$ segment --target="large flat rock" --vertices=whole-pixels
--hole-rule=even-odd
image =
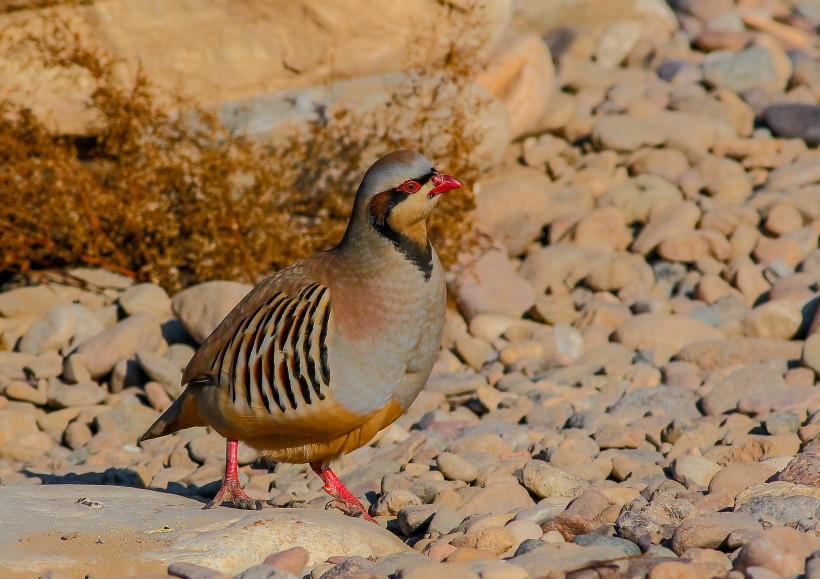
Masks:
[[[100,576],[120,577],[141,573],[164,572],[169,564],[183,561],[210,567],[232,576],[259,562],[273,552],[299,545],[309,550],[311,565],[335,555],[373,557],[410,550],[399,539],[384,529],[365,521],[344,516],[339,512],[308,509],[265,509],[261,511],[243,511],[225,507],[204,511],[200,502],[171,494],[125,487],[80,485],[0,487],[0,504],[6,505],[0,512],[0,576],[6,578],[35,577],[48,570],[57,570],[70,577]]]

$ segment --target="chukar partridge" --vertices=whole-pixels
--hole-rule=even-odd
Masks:
[[[324,489],[346,513],[372,519],[361,504],[344,486],[329,467],[333,460],[364,445],[406,411],[426,383],[438,354],[445,311],[446,293],[441,264],[426,235],[425,219],[443,192],[463,186],[456,178],[438,173],[424,156],[411,151],[397,151],[380,158],[366,173],[358,189],[347,230],[337,247],[307,258],[262,281],[229,314],[199,348],[183,374],[184,392],[140,439],[147,440],[190,427],[209,425],[227,439],[226,469],[221,488],[207,509],[228,501],[238,508],[259,509],[262,504],[248,497],[239,484],[237,469],[237,445],[240,440],[277,461],[309,464],[325,483]]]

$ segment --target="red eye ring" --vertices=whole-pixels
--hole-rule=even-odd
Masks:
[[[416,193],[421,189],[421,185],[416,181],[410,180],[400,185],[399,189],[405,193],[410,194]]]

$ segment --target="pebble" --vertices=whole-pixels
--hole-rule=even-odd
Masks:
[[[163,288],[155,284],[149,283],[140,283],[132,286],[127,289],[119,296],[118,303],[128,317],[141,312],[148,312],[156,314],[160,316],[166,317],[171,315],[171,301],[168,295]]]
[[[47,395],[47,404],[53,408],[65,408],[75,406],[81,406],[99,404],[105,397],[105,392],[96,382],[90,381],[86,381],[71,385],[65,384],[57,379],[50,379],[48,382]]]
[[[399,510],[397,514],[397,522],[402,533],[406,536],[411,536],[422,533],[431,521],[438,507],[435,505],[419,504],[421,505],[408,505]]]
[[[727,465],[714,474],[709,483],[709,493],[725,493],[733,499],[742,491],[765,482],[777,472],[777,468],[769,465],[757,462],[741,462]]]
[[[785,73],[778,69],[777,56],[767,47],[759,45],[754,45],[736,54],[720,54],[704,63],[703,72],[705,81],[714,86],[727,88],[738,93],[757,88],[777,91],[784,89],[790,70]]]
[[[447,480],[458,480],[469,483],[475,480],[479,474],[478,469],[469,462],[458,455],[448,452],[443,452],[436,457],[436,463],[438,468]]]
[[[724,337],[722,332],[703,322],[685,316],[673,314],[642,314],[629,319],[616,330],[614,339],[625,346],[633,349],[653,352],[653,359],[664,362],[691,343],[707,340],[716,340]]]
[[[141,350],[156,351],[162,342],[162,336],[159,317],[151,313],[138,313],[123,320],[112,327],[82,342],[76,349],[76,355],[82,357],[85,367],[89,372],[92,378],[98,378],[110,372],[119,360],[131,357]]]
[[[730,374],[716,385],[702,400],[702,408],[707,415],[720,415],[727,411],[735,409],[741,397],[760,394],[770,396],[786,386],[781,373],[769,366],[745,366]]]
[[[592,534],[577,535],[573,538],[572,543],[583,546],[609,546],[614,547],[622,551],[625,555],[630,556],[640,555],[641,551],[639,547],[630,541],[619,537],[614,537]]]
[[[141,350],[136,353],[136,358],[145,374],[151,379],[161,384],[171,399],[176,399],[183,392],[182,381],[182,373],[174,362],[170,359],[150,351]]]
[[[672,466],[674,479],[686,486],[693,485],[700,487],[705,487],[709,485],[714,475],[721,470],[721,466],[711,461],[700,456],[685,455],[675,459]]]
[[[134,444],[141,435],[159,418],[159,414],[154,410],[143,405],[132,397],[122,402],[117,406],[98,414],[94,420],[97,430],[101,432],[115,433],[123,443]]]
[[[735,337],[722,340],[705,340],[687,345],[675,355],[675,359],[694,363],[703,370],[710,370],[723,367],[747,364],[758,364],[782,360],[789,361],[796,361],[801,359],[802,347],[799,342],[766,338]]]
[[[680,555],[692,548],[717,548],[722,545],[730,533],[739,530],[757,531],[763,529],[757,520],[747,515],[736,513],[721,512],[719,513],[686,519],[676,530],[672,538],[672,551]]]
[[[531,284],[514,269],[507,255],[501,251],[491,250],[480,257],[461,273],[455,285],[455,297],[462,312],[468,321],[480,313],[491,313],[502,314],[518,317],[534,305],[536,294]]]
[[[176,294],[171,301],[171,305],[173,312],[180,320],[193,339],[198,343],[203,342],[223,319],[244,296],[253,288],[249,285],[230,281],[211,281],[192,286]]]
[[[763,422],[764,427],[769,435],[787,434],[792,434],[797,433],[801,423],[800,417],[793,412],[775,412],[766,417]]]
[[[522,470],[522,481],[524,486],[540,498],[565,497],[575,497],[581,494],[587,485],[569,474],[543,461],[534,460],[527,463]]]
[[[735,567],[741,571],[746,570],[751,567],[761,567],[772,571],[781,577],[796,576],[805,570],[806,560],[812,553],[820,549],[820,538],[808,533],[803,533],[788,527],[775,527],[766,530],[749,541],[741,550],[736,561]]]
[[[820,142],[820,106],[813,104],[789,103],[779,103],[768,106],[763,112],[763,117],[767,125],[777,137],[802,139],[808,146],[817,146]]]

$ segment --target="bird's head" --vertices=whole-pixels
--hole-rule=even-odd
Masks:
[[[359,211],[365,212],[370,225],[380,232],[389,236],[397,234],[415,240],[423,235],[426,243],[425,219],[437,202],[441,193],[464,186],[459,180],[451,176],[438,173],[427,158],[417,152],[402,150],[386,155],[373,164],[366,173],[357,192],[356,204]]]

